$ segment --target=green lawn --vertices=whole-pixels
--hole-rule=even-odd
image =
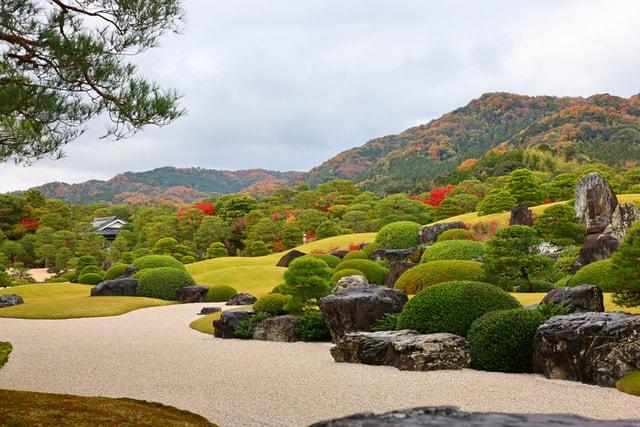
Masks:
[[[7,342],[0,342],[0,368],[6,363],[7,363],[9,355],[12,351],[12,347],[11,343]]]
[[[200,332],[212,335],[214,333],[213,326],[213,321],[219,319],[222,313],[221,312],[218,312],[203,316],[194,321],[190,323],[189,327]]]
[[[31,392],[7,390],[0,390],[0,425],[7,426],[45,426],[53,425],[61,427],[66,426],[159,426],[216,426],[201,416],[187,411],[156,403],[124,398],[86,397],[69,395]]]
[[[0,294],[19,294],[24,300],[24,304],[0,309],[0,317],[35,319],[62,319],[86,317],[97,317],[119,315],[136,309],[155,306],[174,304],[172,302],[149,298],[135,297],[90,297],[90,291],[92,287],[88,285],[61,283],[63,284],[35,284],[18,286],[4,289],[0,289]]]

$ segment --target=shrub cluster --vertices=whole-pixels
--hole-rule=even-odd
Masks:
[[[96,285],[102,282],[103,281],[103,277],[101,274],[89,272],[80,276],[78,279],[78,283],[82,284],[91,285]]]
[[[269,313],[263,312],[256,312],[248,318],[242,321],[235,326],[234,331],[234,335],[236,338],[247,339],[252,339],[255,328],[258,323],[267,318],[271,316]]]
[[[381,228],[376,237],[375,242],[381,247],[388,249],[401,249],[413,247],[417,247],[420,243],[419,230],[421,225],[415,222],[409,221],[399,221],[388,224]]]
[[[268,253],[268,246],[264,243],[266,242],[260,241],[259,240],[251,243],[249,250],[250,255],[254,257],[267,255]],[[226,251],[225,247],[220,249],[224,249],[225,255],[222,256],[226,256]]]
[[[258,298],[257,300],[253,305],[253,309],[257,312],[265,312],[273,315],[286,314],[285,306],[292,297],[288,295],[284,295],[276,293],[271,293]]]
[[[86,255],[78,258],[76,267],[76,271],[81,272],[88,266],[92,265],[94,266],[98,266],[99,264],[96,258],[92,256]]]
[[[185,286],[195,285],[193,278],[183,269],[168,267],[159,267],[157,268],[152,268],[145,272],[139,279],[136,292],[138,296],[162,299],[165,300],[177,300],[176,291]]]
[[[133,266],[135,266],[139,271],[145,269],[150,269],[162,267],[168,267],[177,269],[186,270],[183,264],[179,261],[173,257],[168,255],[148,255],[135,259],[133,262]]]
[[[479,281],[483,280],[484,274],[482,268],[482,264],[478,262],[465,260],[441,260],[424,263],[410,269],[403,273],[396,282],[394,287],[401,290],[410,295],[415,294],[424,289],[435,284],[452,281],[456,281],[475,280]]]
[[[473,240],[473,234],[468,230],[458,228],[460,229],[450,229],[445,231],[437,238],[437,242],[440,242],[452,240]]]
[[[446,240],[434,244],[427,247],[422,255],[421,262],[423,263],[440,260],[471,260],[484,257],[485,253],[485,247],[483,243],[467,240]]]
[[[224,285],[213,285],[215,286],[210,286],[205,297],[205,302],[225,302],[238,293],[237,290],[230,286]]]
[[[335,273],[345,269],[354,269],[360,271],[367,279],[371,284],[382,285],[388,273],[388,269],[373,261],[361,259],[342,261],[335,269]]]
[[[306,311],[301,316],[295,329],[296,336],[297,336],[304,341],[326,341],[330,340],[330,334],[326,326],[323,313],[319,311]]]
[[[110,280],[115,279],[123,275],[125,270],[130,267],[130,265],[122,263],[117,263],[113,265],[106,271],[105,276],[104,275],[105,280]]]
[[[81,272],[79,274],[80,276],[91,273],[96,274],[103,276],[103,272],[98,266],[94,265],[89,265],[79,271]]]
[[[223,257],[229,256],[226,247],[223,243],[219,242],[214,242],[210,244],[210,245],[207,249],[207,258],[209,259]]]
[[[600,287],[603,292],[610,292],[614,290],[615,280],[612,267],[612,263],[610,259],[598,261],[588,264],[577,271],[573,277],[569,279],[567,285],[573,287],[585,284],[594,285]]]

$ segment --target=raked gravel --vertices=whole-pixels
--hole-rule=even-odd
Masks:
[[[400,372],[396,368],[334,363],[329,353],[330,343],[281,343],[218,339],[190,329],[188,325],[206,303],[147,308],[114,317],[61,320],[0,319],[0,341],[11,341],[14,349],[9,361],[0,371],[0,388],[93,396],[126,397],[159,402],[198,413],[223,426],[303,426],[315,421],[366,411],[378,412],[423,405],[454,405],[472,411],[571,413],[602,419],[640,418],[640,398],[609,389],[563,381],[551,381],[535,375],[498,374],[471,370],[426,372]]]

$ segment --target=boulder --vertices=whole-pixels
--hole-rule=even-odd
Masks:
[[[577,216],[581,221],[584,226],[588,228],[595,224],[605,225],[605,227],[611,223],[612,215],[618,205],[618,201],[615,194],[605,179],[598,172],[592,172],[580,178],[576,187],[576,197],[574,207]]]
[[[285,342],[292,342],[297,340],[295,329],[300,319],[298,316],[288,315],[270,317],[260,322],[256,325],[254,330],[253,339],[258,340]]]
[[[609,258],[619,245],[619,241],[614,237],[608,234],[588,234],[581,247],[578,258],[574,267],[574,271],[576,271],[584,266],[593,262]]]
[[[235,338],[234,329],[241,321],[248,319],[251,315],[255,314],[255,310],[238,310],[232,311],[223,312],[219,319],[213,321],[214,332],[214,336],[218,338],[222,338],[226,339],[231,338]]]
[[[375,250],[370,254],[369,259],[376,261],[377,260],[383,260],[392,262],[395,261],[402,261],[409,256],[413,254],[417,250],[413,246],[412,248],[402,249],[379,249]]]
[[[534,372],[551,379],[569,380],[604,386],[614,386],[618,379],[631,372],[640,370],[640,317],[620,312],[609,312],[595,313],[589,312],[552,317],[537,329],[533,344],[533,362]]]
[[[440,235],[445,231],[452,229],[458,229],[465,228],[465,224],[459,220],[454,222],[449,222],[439,223],[431,225],[426,225],[421,227],[419,232],[420,236],[421,243],[431,243],[435,242]]]
[[[250,294],[246,293],[237,293],[230,298],[226,304],[227,305],[251,305],[256,302],[257,298],[254,296]]]
[[[611,223],[606,227],[605,232],[616,238],[619,241],[623,241],[627,231],[632,224],[640,219],[640,209],[628,203],[619,204],[614,211],[611,218]]]
[[[539,427],[545,426],[550,427],[637,427],[640,423],[640,419],[604,420],[587,418],[571,414],[542,414],[528,413],[520,414],[484,412],[469,412],[463,411],[453,406],[432,406],[406,409],[379,414],[368,412],[361,413],[338,419],[319,422],[311,425],[311,427],[416,427],[424,426],[439,427]]]
[[[339,250],[334,250],[330,252],[330,254],[339,258],[342,259],[350,252],[348,250],[344,250],[338,249]]]
[[[566,287],[554,289],[547,293],[541,303],[546,303],[550,302],[567,306],[571,308],[573,312],[604,312],[604,305],[603,294],[600,288],[592,285],[585,284],[577,287]]]
[[[278,267],[288,267],[291,262],[295,259],[303,256],[307,254],[300,251],[294,249],[282,256],[276,265]]]
[[[186,286],[177,290],[176,294],[178,301],[185,303],[192,303],[203,302],[208,290],[208,287],[202,286]]]
[[[532,210],[525,205],[519,205],[512,208],[510,217],[509,221],[509,225],[516,225],[533,226],[533,214]]]
[[[386,313],[393,313],[400,312],[408,300],[407,296],[402,291],[380,287],[370,287],[366,288],[348,288],[320,299],[320,309],[324,313],[326,325],[331,334],[333,342],[337,342],[347,333],[361,331],[371,331],[381,317]]]
[[[468,368],[470,364],[470,356],[468,342],[463,338],[456,335],[446,333],[428,334],[420,334],[414,331],[406,330],[399,331],[363,332],[349,333],[342,337],[336,346],[331,349],[331,354],[336,362],[359,363],[373,365],[384,365],[396,367],[401,370],[420,371],[425,371]]]
[[[536,246],[536,252],[541,255],[547,256],[555,261],[559,257],[562,252],[564,248],[562,246],[556,245],[550,242],[543,242]]]
[[[206,315],[222,311],[220,307],[214,307],[216,306],[212,307],[203,307],[200,312],[199,314],[202,315]]]
[[[417,264],[399,261],[395,261],[390,264],[389,272],[385,279],[384,286],[391,288],[393,288],[396,282],[401,275],[406,271],[411,268]]]
[[[8,307],[16,305],[23,304],[24,302],[22,297],[16,294],[3,294],[5,295],[0,295],[0,308]]]
[[[125,278],[132,277],[138,270],[137,268],[133,266],[130,266],[125,269],[120,277],[121,278]]]
[[[366,288],[371,286],[365,277],[360,275],[352,275],[348,276],[343,276],[337,283],[333,291],[335,293],[343,290],[347,288]]]
[[[92,288],[90,295],[93,296],[136,296],[137,285],[138,281],[132,278],[117,278],[119,279],[107,280],[102,282]]]

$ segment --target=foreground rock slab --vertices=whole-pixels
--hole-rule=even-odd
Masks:
[[[617,312],[607,312],[605,313],[579,313],[562,316],[555,316],[539,327],[534,337],[533,363],[534,371],[551,379],[569,380],[604,386],[614,386],[617,380],[628,373],[640,370],[640,316]]]
[[[100,283],[91,289],[90,296],[136,296],[137,284],[138,283],[136,279],[128,278],[121,278],[117,279],[109,280]]]
[[[325,297],[320,300],[320,309],[324,313],[326,325],[330,332],[333,342],[338,342],[346,333],[361,331],[371,331],[381,317],[386,313],[399,313],[408,300],[407,296],[402,291],[386,288],[370,287],[368,288],[348,288],[334,294]]]
[[[380,249],[374,250],[371,254],[369,258],[372,260],[383,260],[391,262],[398,261],[402,261],[417,251],[415,247],[403,249]]]
[[[178,301],[185,303],[192,303],[203,302],[208,290],[208,287],[202,286],[187,286],[181,288],[177,290],[176,294]]]
[[[256,302],[257,298],[254,296],[250,294],[246,293],[238,293],[234,295],[233,295],[226,304],[227,305],[250,305]]]
[[[253,339],[266,341],[287,342],[292,342],[297,341],[295,329],[300,319],[299,317],[291,315],[284,315],[280,316],[275,316],[267,318],[256,325],[254,330]]]
[[[448,333],[428,334],[420,334],[414,331],[406,330],[399,331],[361,332],[347,334],[331,350],[331,354],[336,362],[359,363],[373,365],[382,365],[393,366],[401,370],[418,371],[427,371],[449,369],[462,369],[470,366],[470,356],[468,342],[462,337]]]
[[[546,303],[550,302],[567,306],[574,312],[603,312],[605,308],[603,294],[599,287],[591,285],[583,285],[575,287],[566,287],[554,289],[547,293],[541,303]]]
[[[225,338],[223,339],[235,338],[234,330],[237,325],[242,321],[249,318],[251,315],[255,314],[255,310],[239,310],[235,311],[231,311],[223,312],[219,319],[213,321],[214,332],[214,336],[218,338]]]
[[[7,294],[3,295],[0,295],[0,308],[8,307],[21,304],[24,302],[22,297],[16,294]]]
[[[420,407],[378,414],[367,412],[346,417],[312,424],[311,427],[412,427],[423,426],[456,427],[544,427],[636,427],[640,425],[640,419],[616,420],[597,420],[569,414],[520,414],[484,412],[466,412],[452,406],[433,406],[431,407]]]

